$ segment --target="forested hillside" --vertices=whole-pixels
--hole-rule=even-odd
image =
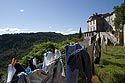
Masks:
[[[0,64],[1,62],[0,67],[0,79],[1,77],[5,72],[10,61],[11,61],[12,57],[17,57],[15,58],[20,59],[25,56],[30,52],[34,45],[39,44],[44,42],[48,42],[49,41],[57,43],[65,40],[69,40],[75,38],[79,37],[78,36],[78,34],[63,35],[59,33],[51,32],[41,32],[37,33],[28,33],[12,34],[8,34],[0,35]]]

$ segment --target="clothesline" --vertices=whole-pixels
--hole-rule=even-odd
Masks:
[[[58,71],[60,71],[60,74],[61,74],[60,77],[62,78],[63,76],[62,76],[63,74],[62,73],[65,73],[62,71],[64,69],[62,68],[64,66],[62,65],[61,57],[62,57],[62,55],[60,55],[60,52],[57,51],[59,53],[55,53],[55,59],[53,59],[53,60],[49,61],[49,63],[52,63],[50,65],[48,65],[49,68],[48,69],[49,72],[46,74],[47,77],[46,78],[45,81],[47,78],[51,78],[52,77],[52,74],[54,74],[54,72],[55,70],[54,70],[56,68]],[[38,71],[37,70],[32,72],[30,75],[27,74],[28,77],[30,78],[31,81],[33,81],[32,78],[30,78],[34,72],[35,73],[35,72],[41,72],[41,71]],[[9,77],[12,77],[12,76],[10,76],[10,75],[13,75],[11,74],[13,70],[11,69],[11,70],[8,70],[8,75]],[[38,83],[39,83],[39,82],[42,83],[40,82],[40,79],[41,79],[42,82],[42,79],[44,79],[44,78],[42,78],[43,76],[41,77],[42,73],[40,73],[41,75],[40,75],[40,78]],[[16,80],[19,80],[19,78],[18,79],[16,78],[10,81],[9,82],[12,82]],[[56,80],[55,80],[55,76],[54,76],[54,79],[52,79],[54,81],[56,82]],[[11,67],[14,67],[14,66],[11,66],[11,67],[10,66],[8,66],[8,69],[9,67],[11,68]],[[47,81],[50,81],[51,79],[48,79]],[[45,56],[45,57],[50,57],[50,56]],[[59,81],[63,80],[63,79],[61,79]],[[11,62],[11,63],[14,63],[14,62]],[[18,71],[18,68],[16,70]],[[10,72],[10,75],[9,75],[9,72]],[[7,79],[7,82],[8,82],[8,79]],[[12,61],[14,61],[13,59]],[[59,65],[59,64],[61,64]],[[20,72],[22,72],[20,71]],[[53,73],[51,74],[51,73]],[[49,75],[51,75],[49,76]],[[50,52],[49,52],[50,53]],[[48,58],[49,59],[49,58]],[[31,62],[32,62],[32,61]],[[45,61],[44,62],[45,62]],[[14,64],[13,64],[14,65]],[[46,64],[45,65],[46,65]],[[62,66],[61,65],[62,65]],[[25,71],[24,71],[25,72]],[[57,72],[57,71],[56,72]],[[13,72],[14,73],[14,72]],[[58,74],[58,73],[57,73]],[[36,74],[37,75],[37,74]],[[44,74],[43,74],[44,75]],[[55,74],[56,75],[56,74]],[[39,76],[39,75],[38,75]],[[30,76],[30,77],[29,77]],[[51,76],[51,77],[50,76]],[[10,78],[11,79],[11,78]],[[38,79],[37,79],[38,80]],[[44,81],[44,80],[43,80]],[[37,83],[37,82],[36,83]],[[60,82],[59,83],[60,83]]]
[[[66,73],[67,71],[68,70],[72,68],[72,66],[70,66],[67,63],[68,60],[69,62],[69,57],[72,55],[76,56],[77,53],[82,53],[80,54],[88,52],[84,50],[84,52],[82,46],[78,45],[80,44],[75,44],[73,45],[68,45],[68,48],[66,47],[65,46],[66,52],[66,67],[68,66],[69,66],[70,67],[66,68],[66,69]],[[65,56],[61,55],[57,57],[59,58],[51,58],[53,57],[50,58],[50,62],[48,59],[49,62],[48,62],[45,61],[45,58],[47,61],[47,58],[48,57],[46,56],[50,57],[50,56],[47,56],[49,55],[45,56],[44,55],[44,59],[43,63],[45,63],[43,64],[41,65],[43,65],[46,64],[44,65],[46,66],[50,66],[52,65],[50,63],[53,63],[58,61],[63,57]],[[83,67],[83,69],[86,68],[90,68],[88,67],[91,65],[90,61],[91,63],[90,59],[90,56],[88,56],[87,54],[83,56],[86,56],[84,57],[80,55],[77,55],[81,57],[81,59],[79,60],[78,58],[79,61],[78,62],[82,61],[81,60],[86,60],[85,58],[87,58],[88,61],[84,61],[86,62],[83,64],[84,63],[80,64],[82,65],[78,67]],[[71,82],[69,82],[68,81],[69,76],[68,78],[67,75],[66,77],[67,81],[66,79],[67,83],[73,83],[77,81],[79,80],[77,80],[73,79],[72,82],[71,80],[70,78],[69,80],[70,81],[71,81]],[[74,78],[73,75],[74,77],[74,74],[69,75],[71,76],[71,78]],[[86,81],[89,81],[90,83],[91,79],[90,80],[91,77],[92,76],[88,77],[90,79]],[[87,63],[87,65],[88,63],[90,65],[88,65],[87,66],[83,65]],[[97,40],[92,43],[97,43],[98,39]],[[77,76],[79,75],[75,74],[75,77],[77,79]],[[71,72],[66,74],[66,75],[70,74],[71,73],[73,73]],[[53,69],[51,73],[54,71],[55,71],[53,67]],[[73,59],[77,60],[78,59],[72,58]],[[88,70],[91,72],[92,72],[92,70]],[[91,46],[90,44],[88,47]],[[47,65],[49,63],[50,64],[50,65]],[[79,64],[77,63],[76,63],[77,65]],[[76,66],[73,67],[74,69],[75,67]],[[17,58],[19,55],[16,57]],[[74,60],[73,63],[75,62]],[[88,76],[90,75],[85,75]]]

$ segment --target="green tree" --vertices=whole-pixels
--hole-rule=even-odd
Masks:
[[[125,2],[123,3],[119,6],[115,6],[114,9],[115,14],[116,18],[114,20],[114,24],[116,27],[116,29],[119,29],[117,30],[122,29],[123,26],[121,26],[125,24]]]
[[[82,33],[81,28],[80,26],[79,34],[79,38],[83,37],[82,36]]]
[[[121,31],[122,35],[123,35],[123,27],[125,23],[125,2],[123,3],[119,6],[115,6],[114,8],[114,12],[116,17],[114,20],[114,24],[116,28],[116,32],[118,35]],[[123,43],[123,37],[121,39],[121,43]]]

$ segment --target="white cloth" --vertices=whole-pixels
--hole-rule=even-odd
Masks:
[[[117,38],[110,32],[107,33],[110,35],[110,41],[114,44],[118,43],[117,42]]]
[[[49,51],[49,52],[44,53],[44,59],[42,69],[43,71],[48,72],[47,70],[47,66],[52,65],[50,64],[54,63],[54,58],[55,60],[54,55],[53,53]]]
[[[37,62],[36,58],[37,57],[33,58],[33,65],[37,66]]]
[[[116,44],[117,42],[117,38],[110,32],[101,32],[101,33],[104,37],[106,41],[106,45],[108,43],[108,39],[112,42],[110,43]]]
[[[11,82],[14,75],[16,71],[16,69],[11,65],[13,64],[9,64],[8,67],[8,71],[7,82]]]
[[[82,48],[87,48],[89,46],[89,42],[90,40],[88,39],[84,39],[82,45],[80,45],[84,47]]]
[[[61,56],[61,52],[59,50],[55,49],[55,59],[56,59],[60,58],[61,66],[62,64],[62,71],[61,75],[65,77],[65,75],[63,63],[61,58],[59,57]]]
[[[55,59],[57,59],[61,56],[61,52],[59,50],[55,49]]]
[[[54,59],[54,54],[50,51],[46,53],[44,53],[44,59],[46,66],[47,66],[52,64],[55,58]]]

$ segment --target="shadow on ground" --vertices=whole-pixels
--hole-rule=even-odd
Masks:
[[[115,62],[117,63],[113,62],[103,59],[103,61],[102,59],[103,65],[112,65],[120,67],[124,67],[125,65],[124,63],[122,64]]]
[[[125,74],[120,74],[116,73],[115,75],[114,73],[114,76],[115,80],[114,78],[113,83],[125,83]]]

